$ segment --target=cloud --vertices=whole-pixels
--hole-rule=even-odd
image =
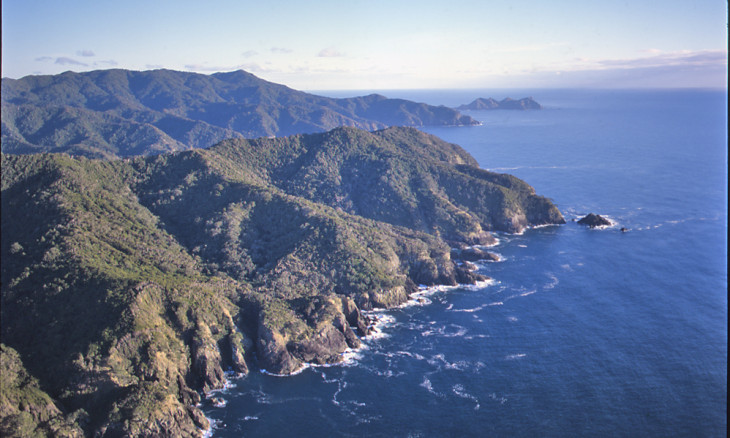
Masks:
[[[258,54],[259,53],[254,50],[250,50],[243,52],[241,55],[244,57],[249,58],[258,55]]]
[[[188,64],[184,65],[184,69],[189,71],[200,72],[226,72],[238,70],[255,71],[266,71],[266,69],[262,68],[257,64],[251,63],[246,64],[230,65],[226,66],[222,65],[209,65],[205,63],[196,63],[192,64]]]
[[[88,66],[88,64],[84,63],[68,57],[57,57],[54,62],[55,64],[64,65]]]
[[[92,57],[96,56],[94,52],[92,50],[84,49],[85,50],[80,50],[75,53],[79,56],[86,57]]]
[[[329,47],[324,49],[323,49],[319,52],[317,56],[320,57],[342,57],[345,55],[333,47]]]
[[[59,65],[68,65],[83,66],[88,67],[88,64],[84,63],[72,58],[64,56],[57,57],[45,56],[35,58],[35,61],[40,62],[53,62]]]
[[[599,66],[611,68],[639,68],[656,67],[679,66],[700,66],[723,65],[727,65],[727,52],[722,50],[708,50],[704,51],[682,51],[678,52],[662,53],[652,56],[628,59],[609,59],[596,61]]]
[[[110,59],[111,60],[101,60],[103,61],[94,62],[94,66],[100,65],[105,66],[117,66],[118,64],[118,62]]]
[[[292,53],[293,51],[292,49],[279,47],[273,47],[269,50],[273,53],[282,54]]]

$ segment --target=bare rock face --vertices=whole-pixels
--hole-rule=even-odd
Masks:
[[[482,260],[489,261],[498,261],[500,260],[499,256],[493,253],[481,248],[477,247],[467,247],[462,249],[456,249],[452,251],[452,258],[460,259],[460,260],[473,262]]]
[[[356,304],[350,297],[342,297],[343,313],[349,326],[358,328],[357,329],[359,336],[367,336],[370,332],[367,318],[363,316]]]
[[[578,221],[577,223],[583,225],[589,226],[591,228],[602,226],[610,226],[611,222],[599,215],[591,213],[586,216]]]
[[[259,322],[258,333],[258,351],[260,368],[274,374],[291,374],[301,367],[301,362],[291,355],[287,349],[286,341],[283,335]]]
[[[193,371],[196,377],[201,380],[203,391],[207,392],[214,389],[222,387],[225,381],[225,374],[221,366],[222,362],[220,351],[216,342],[213,338],[209,327],[203,322],[198,322],[193,347]]]
[[[245,350],[243,342],[243,335],[239,332],[235,332],[229,336],[230,350],[232,366],[234,372],[241,376],[248,374],[248,367],[245,360]]]
[[[292,345],[292,354],[305,362],[322,364],[327,363],[335,363],[341,361],[341,355],[348,347],[344,334],[333,325],[328,324],[312,337],[299,342]]]

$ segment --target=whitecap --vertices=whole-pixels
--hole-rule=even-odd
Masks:
[[[543,289],[548,290],[555,288],[559,283],[559,279],[553,274],[548,272],[547,276],[552,280],[550,282],[543,286]]]
[[[505,356],[505,360],[514,360],[522,358],[526,356],[526,354],[524,353],[516,353],[518,354],[513,354]]]
[[[300,367],[291,373],[289,374],[279,374],[267,371],[266,369],[260,369],[260,372],[263,374],[275,377],[288,377],[300,374],[304,371],[312,366],[312,364],[308,363],[304,362],[306,363],[302,363]]]
[[[508,316],[506,319],[511,322],[517,322],[518,320],[518,318],[513,316]]]
[[[473,313],[481,310],[485,308],[487,306],[486,304],[474,308],[460,309],[451,310],[454,312],[463,313]]]
[[[509,400],[505,397],[498,396],[496,393],[492,393],[488,396],[493,400],[500,402],[500,404],[503,404]]]
[[[466,392],[465,391],[463,385],[457,384],[452,387],[452,391],[458,396],[465,399],[473,401],[475,404],[474,410],[479,410],[480,406],[478,398]]]

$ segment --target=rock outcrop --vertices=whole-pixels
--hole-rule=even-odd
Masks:
[[[607,219],[599,215],[591,213],[576,222],[579,224],[587,226],[591,228],[599,227],[604,226],[609,226],[613,224]]]

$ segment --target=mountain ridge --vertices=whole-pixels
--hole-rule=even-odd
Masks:
[[[476,125],[477,121],[450,108],[375,95],[338,99],[318,96],[264,80],[242,70],[208,75],[167,70],[136,71],[113,69],[80,73],[70,72],[49,76],[29,76],[19,79],[2,78],[2,151],[8,153],[63,152],[95,158],[112,158],[208,147],[224,139],[236,137],[250,138],[291,135],[301,133],[323,132],[339,126],[351,126],[370,131],[391,126],[457,125]]]

